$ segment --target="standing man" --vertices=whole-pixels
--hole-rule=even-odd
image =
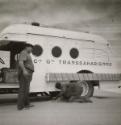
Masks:
[[[17,106],[18,110],[22,110],[24,108],[28,108],[33,106],[31,104],[30,106],[29,97],[29,93],[30,83],[32,79],[32,77],[34,70],[34,65],[32,61],[32,59],[30,55],[32,53],[33,47],[31,44],[26,44],[25,47],[20,53],[18,62],[19,66],[18,70],[19,72],[19,81],[20,87],[18,97],[18,104]]]

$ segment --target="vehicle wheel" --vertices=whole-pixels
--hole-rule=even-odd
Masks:
[[[81,95],[83,97],[92,97],[94,92],[94,87],[92,82],[83,81],[81,82],[80,83],[83,89],[83,91]]]

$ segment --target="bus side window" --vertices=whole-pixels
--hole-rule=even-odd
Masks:
[[[56,46],[52,48],[52,55],[55,57],[60,57],[62,53],[62,51],[60,47]]]
[[[40,56],[43,52],[43,48],[39,45],[35,45],[33,48],[32,54],[35,56]]]
[[[79,52],[77,48],[72,48],[70,51],[70,56],[74,59],[75,59],[79,56]]]

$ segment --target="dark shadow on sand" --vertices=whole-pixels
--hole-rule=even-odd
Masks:
[[[3,99],[4,98],[0,99],[0,107],[3,106],[9,105],[13,105],[17,104],[17,98],[5,98]],[[36,97],[30,97],[30,101],[33,102],[38,102],[47,101],[51,100],[51,97],[47,96],[38,96]]]
[[[100,99],[114,99],[119,97],[107,96],[93,96],[93,98]]]

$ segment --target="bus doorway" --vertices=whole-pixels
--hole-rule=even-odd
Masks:
[[[14,41],[11,41],[7,42],[7,45],[5,42],[4,44],[0,46],[0,51],[9,51],[10,53],[10,67],[11,69],[15,69],[17,64],[16,60],[17,61],[18,60],[18,56],[20,52],[24,49],[26,42],[18,42]]]
[[[1,58],[4,58],[5,54],[3,54],[8,52],[9,53],[7,58],[9,58],[9,60],[6,60],[9,62],[4,62],[5,64],[7,63],[10,65],[8,66],[4,65],[0,63],[1,67],[0,65],[0,93],[13,93],[18,91],[18,86],[19,88],[18,83],[19,83],[18,78],[18,63],[19,53],[24,49],[26,42],[9,41],[8,41],[3,41],[2,45],[1,43],[0,46]]]

